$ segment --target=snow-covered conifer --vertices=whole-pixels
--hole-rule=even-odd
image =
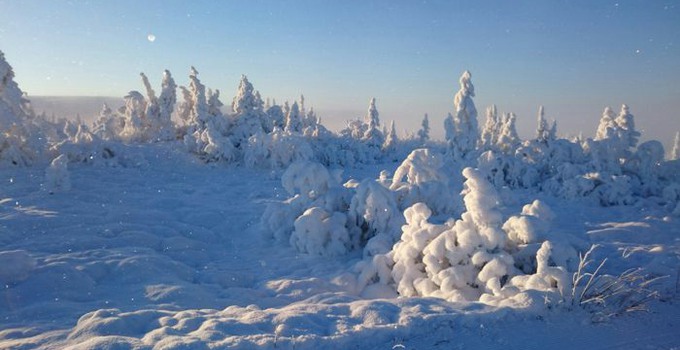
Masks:
[[[544,106],[539,106],[538,118],[537,123],[536,138],[539,142],[546,143],[551,138],[550,133],[550,129],[544,115]]]
[[[369,152],[369,158],[376,159],[380,156],[382,147],[385,142],[385,134],[380,130],[379,113],[376,106],[376,99],[372,98],[370,101],[366,116],[365,117],[365,130],[361,139],[368,146]]]
[[[623,146],[626,151],[625,153],[629,153],[629,148],[633,148],[637,146],[638,141],[640,134],[635,128],[634,116],[630,113],[629,108],[626,104],[623,104],[620,112],[615,121],[618,127],[617,131]]]
[[[429,133],[430,133],[430,129],[428,117],[428,114],[426,113],[423,118],[421,125],[421,129],[418,132],[419,143],[422,145],[428,142],[430,138]]]
[[[137,91],[130,91],[124,98],[125,102],[124,117],[124,126],[121,132],[121,137],[124,141],[131,142],[140,142],[145,141],[144,137],[145,121],[145,114],[146,104],[143,95]]]
[[[462,157],[476,149],[477,141],[479,137],[478,130],[477,111],[472,98],[475,96],[474,86],[471,80],[471,75],[469,71],[465,71],[460,78],[460,90],[455,94],[454,101],[455,113],[453,117],[453,121],[454,133],[453,138],[446,140],[454,147],[452,151],[455,157]]]
[[[549,129],[548,135],[548,139],[551,140],[557,140],[557,122],[558,121],[554,120],[553,121],[551,124],[550,131]]]
[[[500,150],[506,153],[512,153],[520,142],[520,140],[516,128],[516,117],[513,113],[509,113],[504,116],[501,130],[498,137],[497,146]]]
[[[610,107],[605,107],[597,129],[596,134],[594,140],[598,141],[611,138],[617,127],[617,125],[615,121],[616,115]]]
[[[497,141],[498,137],[499,130],[501,126],[498,117],[496,105],[492,105],[486,108],[486,120],[483,128],[481,132],[480,143],[484,148],[488,148],[495,145]]]
[[[385,138],[382,148],[384,152],[390,152],[394,151],[397,141],[396,129],[394,120],[393,119],[390,123],[390,128]]]
[[[202,131],[205,127],[205,124],[209,118],[207,100],[205,87],[198,78],[198,71],[192,66],[190,71],[189,80],[190,78],[189,89],[191,96],[192,106],[189,119],[191,124]]]
[[[164,70],[161,86],[161,92],[158,99],[159,109],[159,114],[156,127],[157,127],[156,136],[159,140],[170,140],[174,138],[174,130],[171,117],[174,110],[177,99],[176,92],[177,86],[171,74],[168,70]]]
[[[294,102],[290,108],[286,117],[285,131],[293,133],[294,132],[300,132],[302,129],[302,124],[299,107],[297,102]]]
[[[252,111],[256,108],[257,103],[255,98],[253,85],[249,82],[246,75],[242,75],[236,95],[233,100],[232,105],[232,109],[234,113],[241,115],[250,115]]]
[[[34,115],[29,103],[15,81],[13,69],[5,59],[4,53],[0,50],[0,163],[4,163],[16,165],[28,165],[34,161],[42,151],[44,147],[44,139],[41,132],[31,123]]]
[[[674,137],[674,142],[670,159],[672,160],[676,160],[680,159],[680,132],[676,132],[675,139]]]
[[[370,101],[368,110],[364,120],[365,120],[365,124],[370,128],[376,128],[376,129],[380,127],[379,113],[376,106],[376,99],[372,98]]]
[[[93,124],[93,134],[102,139],[107,141],[117,139],[124,127],[124,120],[118,115],[114,113],[106,103],[104,103],[98,117]]]

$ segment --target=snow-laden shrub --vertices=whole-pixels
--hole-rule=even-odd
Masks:
[[[352,246],[349,232],[346,227],[347,217],[344,213],[336,212],[330,213],[322,208],[318,207],[313,207],[308,209],[294,221],[294,228],[290,240],[291,245],[299,251],[304,253],[308,253],[313,255],[336,256],[345,254],[350,250]]]
[[[545,240],[550,221],[554,215],[544,203],[537,201],[525,206],[519,216],[512,217],[504,223],[499,209],[499,197],[495,189],[478,170],[467,168],[462,172],[466,180],[463,195],[466,210],[458,220],[452,218],[442,224],[430,223],[432,212],[424,203],[418,203],[403,211],[407,223],[402,228],[401,238],[387,254],[380,254],[357,264],[358,277],[357,284],[360,292],[373,289],[372,284],[392,286],[399,295],[437,297],[452,301],[477,301],[500,306],[525,306],[535,300],[536,291],[544,294],[557,301],[561,300],[571,286],[566,266],[571,247],[560,246]],[[535,246],[530,262],[518,261],[515,256],[521,259]]]
[[[300,134],[288,132],[275,127],[275,130],[268,134],[261,132],[256,133],[249,138],[247,144],[243,146],[244,150],[244,160],[246,165],[250,167],[264,167],[274,169],[280,169],[285,168],[297,161],[312,161],[315,157],[312,147],[306,138]]]
[[[444,163],[442,156],[428,149],[417,149],[412,151],[396,170],[390,185],[390,190],[395,191],[397,195],[399,206],[402,210],[416,203],[421,202],[425,203],[433,211],[435,215],[444,214],[452,214],[457,208],[456,204],[457,202],[453,195],[453,191],[449,188],[449,179],[442,168]]]
[[[403,222],[403,218],[397,206],[394,193],[377,181],[368,179],[360,183],[349,181],[341,186],[340,172],[332,172],[317,162],[299,161],[292,164],[282,175],[282,185],[292,197],[282,202],[273,202],[268,205],[260,221],[268,235],[280,241],[289,241],[293,247],[302,252],[324,255],[340,255],[356,249],[363,249],[364,255],[370,256],[387,252],[398,238],[399,228]]]
[[[106,141],[91,133],[86,126],[81,124],[76,127],[76,132],[50,147],[49,152],[56,157],[63,154],[67,157],[69,163],[79,163],[110,166],[136,167],[145,165],[147,162],[142,153],[132,148],[117,141]]]
[[[305,161],[299,161],[292,164],[282,175],[282,185],[292,197],[280,202],[275,201],[268,204],[261,218],[261,223],[267,236],[274,238],[279,241],[290,242],[297,248],[310,253],[321,254],[322,250],[317,246],[326,246],[326,241],[317,239],[320,243],[313,248],[298,240],[315,232],[305,230],[316,219],[310,218],[304,220],[296,226],[296,221],[310,208],[319,208],[332,217],[334,212],[346,212],[349,205],[348,189],[340,185],[340,172],[331,172],[321,164]],[[319,219],[324,216],[319,211],[308,214],[321,222],[327,218]],[[334,230],[330,222],[324,226],[329,230]],[[331,223],[338,222],[337,216]]]
[[[394,194],[375,180],[366,179],[357,186],[349,207],[348,219],[353,243],[355,247],[364,247],[364,255],[371,256],[388,252],[399,236],[399,228],[403,222],[403,217],[397,206]]]
[[[554,219],[555,215],[549,207],[539,200],[538,200],[524,206],[520,215],[510,217],[503,225],[503,230],[507,233],[509,241],[516,245],[534,243],[545,239],[545,235],[550,227],[550,222]]]
[[[283,174],[281,178],[282,185],[287,192],[292,195],[300,194],[313,199],[328,192],[329,189],[336,184],[337,180],[326,167],[320,164],[306,161],[297,161],[289,166]]]
[[[52,161],[46,170],[44,188],[50,193],[70,191],[71,186],[70,178],[68,170],[68,157],[64,153],[52,160]]]

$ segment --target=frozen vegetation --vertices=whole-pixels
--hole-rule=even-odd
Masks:
[[[387,125],[375,97],[369,100],[366,114],[349,122],[338,134],[325,128],[305,97],[279,104],[262,96],[244,74],[230,103],[222,103],[220,90],[205,87],[192,66],[185,86],[178,86],[169,70],[162,73],[160,89],[142,72],[141,91],[129,91],[119,111],[104,105],[91,126],[74,119],[56,119],[36,114],[15,81],[12,67],[0,55],[0,270],[0,348],[153,349],[269,348],[298,349],[338,348],[413,349],[466,348],[670,348],[680,346],[678,294],[680,270],[680,133],[668,154],[659,141],[642,142],[630,107],[604,108],[592,138],[560,139],[556,121],[548,121],[545,108],[539,106],[535,138],[522,140],[515,129],[516,116],[489,105],[480,124],[471,73],[463,72],[450,114],[443,119],[444,142],[429,138],[433,120],[425,113],[420,131],[400,140],[393,121]]]

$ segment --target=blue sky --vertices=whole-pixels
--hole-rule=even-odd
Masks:
[[[492,102],[500,111],[517,113],[521,136],[531,136],[538,106],[544,104],[548,118],[556,118],[562,134],[593,134],[603,107],[627,102],[646,138],[659,138],[667,145],[680,127],[680,1],[284,1],[23,1],[0,0],[0,48],[14,68],[20,87],[31,95],[123,96],[130,90],[143,90],[138,73],[144,71],[157,86],[163,69],[170,69],[179,85],[186,83],[190,65],[195,65],[207,87],[221,89],[223,103],[231,100],[241,74],[246,74],[259,92],[278,101],[295,99],[303,92],[308,105],[314,106],[326,124],[338,127],[348,118],[362,116],[370,98],[376,96],[383,123],[395,119],[399,129],[417,130],[424,113],[429,113],[433,132],[441,136],[441,123],[447,112],[453,110],[452,102],[461,72],[470,69],[477,93],[476,104],[481,113]]]

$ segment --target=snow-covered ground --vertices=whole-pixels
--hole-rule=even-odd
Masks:
[[[15,349],[147,349],[270,348],[293,349],[520,349],[573,348],[608,349],[680,349],[680,301],[678,281],[680,266],[680,218],[669,216],[667,210],[651,205],[602,207],[548,197],[542,198],[556,213],[552,234],[585,249],[593,242],[602,245],[595,252],[595,259],[609,258],[603,269],[616,275],[630,267],[642,267],[651,273],[669,276],[657,284],[662,298],[649,302],[649,311],[626,314],[597,323],[592,314],[578,307],[569,308],[559,305],[522,308],[498,308],[476,302],[456,303],[424,297],[367,299],[360,296],[350,284],[352,267],[362,258],[357,252],[338,257],[320,257],[299,253],[290,246],[264,237],[259,221],[267,203],[287,198],[278,173],[221,164],[207,165],[167,144],[129,148],[144,161],[134,166],[114,167],[68,164],[69,190],[51,192],[45,188],[45,167],[7,168],[0,173],[0,277],[3,287],[0,300],[0,348]],[[346,169],[342,179],[377,177],[381,169],[393,171],[398,162]],[[503,214],[514,213],[538,194],[518,191],[504,198]]]

